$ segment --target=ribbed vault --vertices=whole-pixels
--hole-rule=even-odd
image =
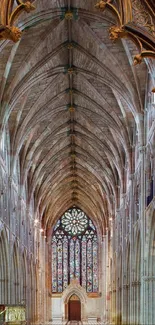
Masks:
[[[40,0],[35,1],[36,9],[33,13],[21,16],[18,24],[24,31],[21,39],[17,44],[7,41],[1,42],[0,47],[3,51],[0,58],[1,62],[0,70],[2,81],[0,94],[2,102],[1,112],[2,130],[8,124],[10,132],[11,146],[11,172],[13,173],[19,154],[21,173],[21,185],[27,182],[29,197],[27,198],[30,202],[34,194],[35,202],[35,212],[39,209],[43,227],[50,228],[66,209],[74,205],[78,206],[94,219],[103,232],[105,228],[109,226],[109,220],[114,215],[114,211],[119,205],[120,194],[126,191],[126,168],[132,173],[134,168],[133,158],[131,154],[131,148],[133,144],[133,135],[137,128],[139,144],[141,141],[141,117],[145,91],[146,71],[145,62],[139,66],[133,67],[132,58],[136,51],[135,45],[128,40],[119,40],[115,43],[111,42],[108,35],[108,30],[115,22],[115,17],[108,11],[102,13],[95,9],[96,0],[87,1],[81,0],[60,0],[50,1]]]

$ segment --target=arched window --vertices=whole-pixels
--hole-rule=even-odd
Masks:
[[[73,207],[64,213],[64,215],[59,219],[54,228],[52,239],[52,292],[63,292],[63,291],[71,281],[73,278],[77,279],[81,286],[85,288],[87,292],[98,292],[98,245],[97,234],[96,229],[92,221],[87,217],[83,211],[78,208]]]

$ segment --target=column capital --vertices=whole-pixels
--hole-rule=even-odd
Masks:
[[[146,150],[146,146],[139,146],[138,148],[139,152],[143,154],[143,152],[144,154]]]
[[[133,173],[129,175],[129,180],[132,180],[130,181],[134,180],[135,174]]]
[[[132,281],[132,286],[137,286],[141,284],[141,282],[137,280],[138,281]]]
[[[155,276],[143,276],[143,280],[147,282],[150,282],[155,281]]]
[[[102,241],[103,243],[106,237],[106,235],[103,235],[102,237]]]

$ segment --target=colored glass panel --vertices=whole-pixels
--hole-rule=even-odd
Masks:
[[[67,236],[64,237],[63,248],[63,289],[65,289],[67,287],[68,283],[68,241]]]
[[[97,238],[96,229],[92,221],[81,210],[76,208],[72,208],[67,211],[57,222],[54,228],[52,240],[52,292],[62,292],[67,286],[71,281],[74,278],[78,279],[79,283],[85,288],[87,292],[98,292],[98,243]]]
[[[78,281],[80,284],[80,244],[79,240],[76,240],[75,247],[75,277]]]
[[[75,240],[71,239],[70,244],[70,282],[74,277],[75,262],[75,252],[74,241]]]
[[[95,235],[93,242],[93,292],[98,292],[98,249],[97,238]]]
[[[85,288],[86,288],[86,266],[87,260],[86,251],[87,241],[85,236],[83,236],[82,241],[82,266],[81,264],[82,270],[82,287]]]
[[[57,247],[58,261],[58,292],[62,292],[62,241],[60,240],[59,239]]]
[[[87,243],[87,292],[92,292],[92,281],[93,283],[92,278],[92,241],[89,239]]]
[[[52,244],[52,290],[53,292],[57,292],[57,244],[54,240]]]

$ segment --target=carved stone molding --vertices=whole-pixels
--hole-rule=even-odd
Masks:
[[[155,27],[152,16],[151,15],[146,9],[144,4],[140,1],[142,0],[131,0],[132,2],[133,20],[134,23],[142,27],[146,28],[146,30],[152,34],[154,37],[155,35]]]
[[[95,6],[95,8],[100,9],[102,11],[104,11],[105,7],[106,9],[107,4],[110,4],[111,2],[111,0],[101,0],[103,1],[99,1]]]
[[[124,283],[123,288],[128,289],[129,288],[129,284],[125,284]]]
[[[145,6],[148,10],[153,18],[155,18],[155,4],[154,0],[142,0],[142,1],[145,5]]]
[[[118,39],[118,38],[122,38],[127,36],[126,33],[126,32],[123,26],[117,27],[119,26],[112,26],[109,30],[109,38],[114,41]]]
[[[132,281],[132,286],[138,286],[142,283],[140,281]]]
[[[71,11],[67,11],[65,14],[65,19],[68,20],[72,20],[73,18],[73,13]]]
[[[155,276],[145,276],[143,277],[144,281],[148,282],[152,282],[155,281]]]

